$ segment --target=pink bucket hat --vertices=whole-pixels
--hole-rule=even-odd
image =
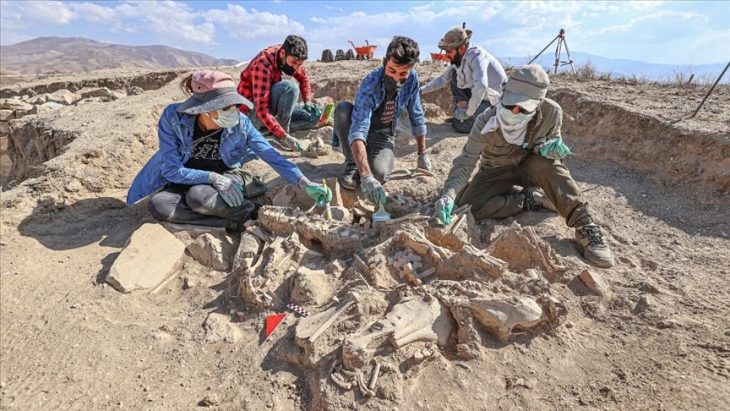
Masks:
[[[233,79],[228,75],[219,71],[205,70],[196,72],[192,75],[191,86],[193,93],[190,97],[178,106],[176,111],[188,114],[197,114],[215,111],[234,105],[246,105],[249,109],[253,108],[253,103],[237,93]]]

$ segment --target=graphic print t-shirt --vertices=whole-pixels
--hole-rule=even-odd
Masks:
[[[220,150],[220,144],[223,128],[213,132],[207,133],[196,126],[193,137],[193,147],[191,157],[184,167],[195,169],[221,173],[230,170],[221,159]]]

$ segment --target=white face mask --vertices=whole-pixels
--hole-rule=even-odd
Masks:
[[[240,113],[238,108],[236,106],[223,110],[218,110],[218,117],[215,119],[211,117],[211,120],[218,126],[222,128],[229,128],[234,127],[238,124],[239,120]]]
[[[509,110],[505,109],[501,104],[497,106],[497,114],[503,127],[506,126],[510,128],[518,129],[524,127],[529,120],[534,116],[535,112],[528,114],[524,114],[520,112],[516,114]]]

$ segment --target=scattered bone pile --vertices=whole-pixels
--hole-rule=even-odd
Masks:
[[[248,224],[233,262],[233,272],[238,280],[238,293],[245,303],[265,314],[285,311],[287,304],[297,304],[313,314],[300,318],[285,337],[281,330],[270,338],[279,339],[274,350],[282,359],[302,370],[316,404],[332,403],[346,391],[384,400],[397,400],[402,394],[396,382],[420,370],[419,364],[446,351],[464,360],[478,358],[482,345],[480,332],[486,331],[505,344],[514,333],[540,333],[557,327],[565,317],[566,309],[551,293],[551,283],[562,279],[567,269],[549,245],[537,236],[532,228],[515,224],[496,238],[487,249],[482,250],[468,243],[468,231],[475,228],[470,215],[445,228],[417,211],[383,223],[374,223],[351,208],[352,221],[327,219],[320,210],[307,211],[283,206],[265,206],[260,210],[258,222]],[[408,204],[407,198],[399,198],[391,209]]]

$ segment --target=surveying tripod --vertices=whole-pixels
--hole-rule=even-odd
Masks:
[[[555,38],[531,60],[528,64],[532,63],[546,50],[557,40],[557,45],[555,53],[554,73],[556,74],[559,67],[566,65],[570,65],[572,70],[573,74],[575,74],[575,68],[573,62],[567,43],[565,36],[565,30],[561,28],[559,32]],[[568,61],[561,61],[560,56],[563,44],[568,58]]]

